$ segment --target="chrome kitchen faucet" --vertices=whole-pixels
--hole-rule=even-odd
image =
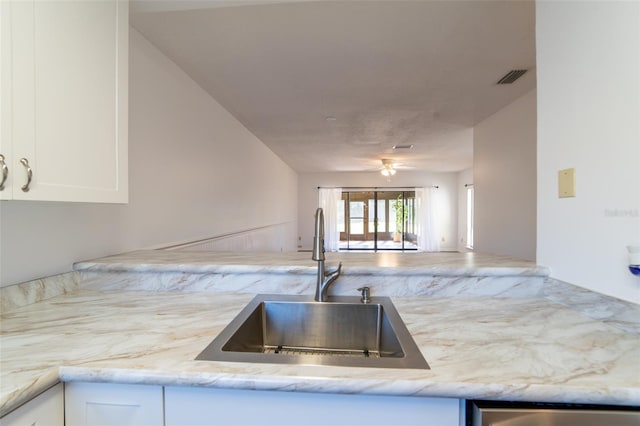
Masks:
[[[316,290],[314,300],[317,302],[326,302],[327,298],[328,288],[340,275],[342,263],[340,262],[338,267],[335,271],[327,273],[324,266],[325,259],[324,238],[324,216],[322,208],[317,208],[315,215],[315,228],[312,255],[312,260],[317,261],[318,263]]]

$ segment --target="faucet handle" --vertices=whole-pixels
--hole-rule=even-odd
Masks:
[[[371,301],[370,294],[370,288],[365,286],[365,287],[358,288],[357,290],[361,292],[362,296],[361,299],[361,303],[368,303]]]

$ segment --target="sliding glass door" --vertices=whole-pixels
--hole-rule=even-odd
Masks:
[[[340,239],[340,250],[417,250],[415,230],[415,191],[344,191],[342,195],[339,217]]]

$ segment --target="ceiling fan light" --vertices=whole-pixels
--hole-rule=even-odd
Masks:
[[[391,176],[395,175],[396,171],[394,168],[394,164],[392,160],[390,159],[381,159],[382,164],[383,168],[380,173],[384,176],[388,178]]]

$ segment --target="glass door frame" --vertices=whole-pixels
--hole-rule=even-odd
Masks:
[[[409,200],[415,200],[415,191],[403,190],[383,189],[363,190],[359,191],[347,190],[342,192],[343,227],[340,233],[340,243],[346,243],[346,247],[340,244],[340,250],[377,251],[417,251],[416,235],[411,232],[415,228],[415,224],[407,224],[408,219],[415,221],[414,203]],[[402,227],[399,247],[389,246],[381,248],[379,243],[385,241],[393,241],[393,233],[391,229],[395,230],[396,226],[391,226],[396,214],[392,214],[393,204],[397,199],[401,200],[400,213],[405,219],[401,221]],[[363,232],[360,238],[351,238],[351,202],[363,202]],[[352,246],[351,241],[358,242],[374,241],[372,248],[365,244],[358,244],[358,246]],[[380,201],[384,200],[384,215],[379,214]],[[384,224],[384,231],[380,230],[379,216],[383,216]],[[374,211],[372,221],[370,217],[370,204],[373,200]],[[374,224],[372,233],[369,225]]]

